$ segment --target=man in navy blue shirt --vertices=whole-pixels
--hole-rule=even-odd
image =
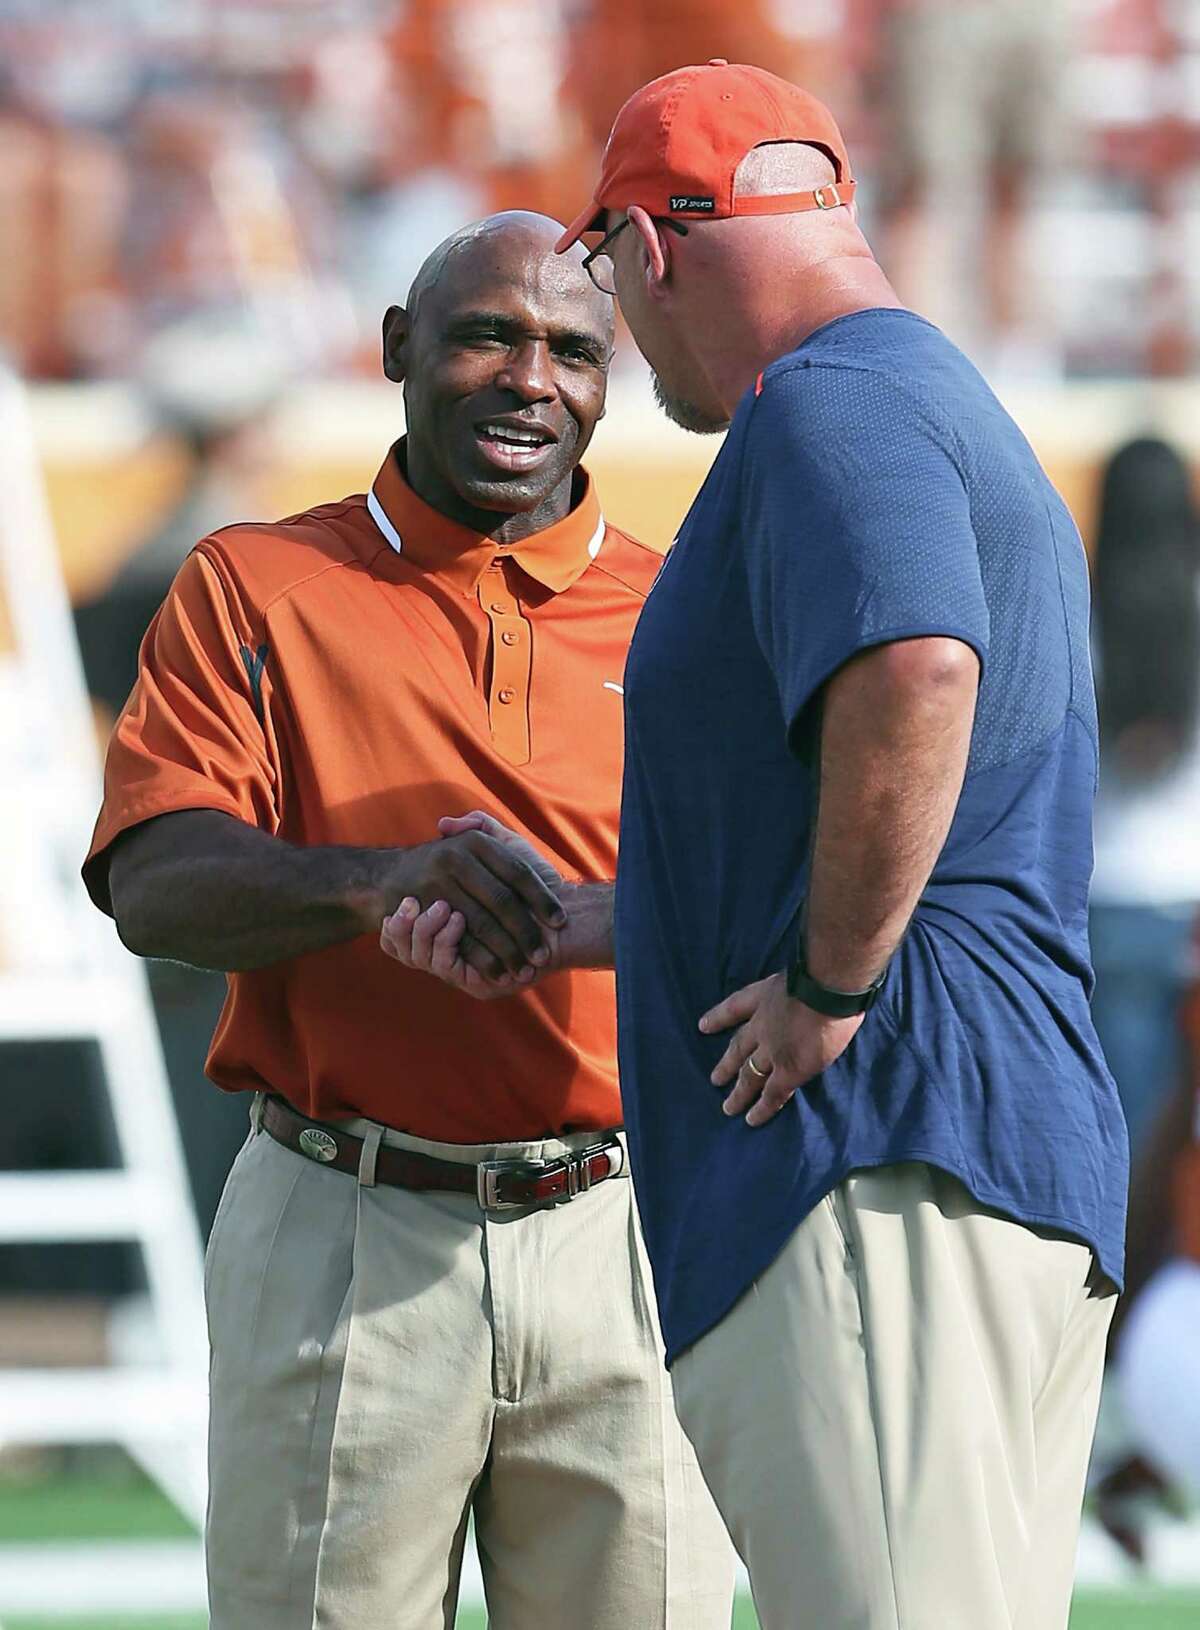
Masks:
[[[622,1091],[638,1194],[681,1420],[749,1572],[763,1630],[1064,1630],[1109,1318],[1121,1269],[1128,1152],[1121,1112],[1090,1021],[1086,916],[1096,751],[1085,559],[1076,528],[1025,441],[968,361],[934,328],[901,306],[855,224],[850,164],[834,121],[820,104],[771,75],[718,62],[669,75],[637,92],[617,118],[594,199],[560,243],[603,231],[589,262],[597,283],[616,292],[670,416],[691,429],[730,431],[643,611],[626,669],[626,761],[615,922]]]

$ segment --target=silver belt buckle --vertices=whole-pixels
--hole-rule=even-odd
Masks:
[[[480,1162],[477,1166],[477,1200],[482,1210],[489,1211],[507,1211],[521,1209],[529,1202],[500,1200],[498,1193],[499,1180],[504,1176],[511,1175],[536,1179],[544,1174],[552,1163],[512,1159]]]
[[[591,1173],[591,1162],[601,1153],[607,1153],[607,1145],[595,1145],[566,1158],[567,1176],[567,1191],[566,1198],[570,1200],[588,1191],[596,1180]]]
[[[486,1211],[504,1211],[521,1209],[526,1205],[540,1202],[503,1201],[498,1198],[498,1182],[503,1175],[511,1175],[536,1179],[561,1171],[565,1173],[566,1184],[564,1193],[556,1197],[557,1203],[565,1203],[588,1191],[599,1178],[593,1176],[590,1167],[592,1161],[602,1152],[609,1157],[609,1175],[622,1166],[619,1159],[614,1163],[613,1154],[621,1145],[603,1141],[575,1153],[546,1161],[504,1160],[481,1162],[477,1165],[477,1196],[480,1207]]]

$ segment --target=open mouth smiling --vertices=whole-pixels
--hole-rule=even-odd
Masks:
[[[485,458],[499,468],[511,471],[532,469],[542,462],[558,444],[559,438],[549,427],[537,422],[500,418],[478,422],[475,427],[476,440]]]

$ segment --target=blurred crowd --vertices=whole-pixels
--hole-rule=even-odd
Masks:
[[[641,81],[683,63],[717,55],[759,63],[807,84],[838,108],[864,176],[865,217],[904,293],[983,359],[1011,372],[1183,372],[1194,356],[1200,316],[1200,9],[1190,0],[655,0],[171,0],[0,0],[0,211],[7,226],[0,268],[0,343],[30,377],[174,376],[196,356],[251,399],[264,380],[297,372],[375,370],[379,317],[438,239],[471,217],[516,204],[570,218],[581,205],[614,110]]]

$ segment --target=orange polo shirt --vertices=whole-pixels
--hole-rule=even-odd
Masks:
[[[483,807],[526,836],[571,880],[598,881],[615,876],[623,734],[622,672],[634,625],[661,560],[604,521],[590,480],[580,472],[573,512],[527,541],[503,548],[427,507],[407,484],[393,448],[370,492],[270,525],[234,525],[202,541],[186,561],[142,645],[138,682],[115,727],[106,758],[104,801],[83,875],[95,903],[108,912],[107,851],[120,832],[168,811],[211,807],[299,845],[412,846],[437,837],[437,817]],[[515,1140],[619,1124],[614,979],[610,972],[564,971],[509,999],[482,1004],[385,956],[374,934],[260,970],[233,974],[206,1068],[225,1090],[268,1089],[317,1119],[359,1114],[433,1140],[463,1142]]]

